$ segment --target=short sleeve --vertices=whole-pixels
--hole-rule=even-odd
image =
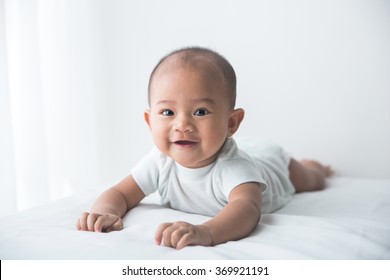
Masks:
[[[152,148],[154,149],[148,154],[132,169],[131,174],[138,185],[146,196],[156,191],[158,187],[159,176],[160,172],[160,167],[159,156],[160,152],[156,148]]]
[[[220,167],[218,172],[218,176],[221,184],[221,190],[224,195],[227,198],[232,190],[236,187],[244,183],[255,182],[259,183],[263,193],[267,189],[267,185],[264,179],[254,163],[245,159],[234,159],[232,160],[228,160],[223,162]]]

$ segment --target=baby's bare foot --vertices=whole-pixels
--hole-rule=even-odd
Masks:
[[[313,160],[301,160],[300,162],[304,165],[311,168],[315,169],[322,173],[325,177],[329,177],[333,175],[335,173],[330,165],[326,165],[326,166],[317,161]]]

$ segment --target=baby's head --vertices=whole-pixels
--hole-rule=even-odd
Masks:
[[[145,111],[145,119],[150,128],[156,146],[164,153],[183,166],[191,168],[196,168],[208,165],[214,162],[227,138],[232,136],[238,128],[244,116],[244,111],[240,109],[234,109],[236,93],[236,78],[234,70],[228,61],[218,54],[210,50],[201,48],[187,48],[173,52],[162,59],[155,68],[150,76],[148,97],[150,109]]]
[[[231,109],[234,109],[236,98],[236,74],[231,64],[222,56],[216,52],[206,48],[196,47],[189,47],[174,51],[163,57],[155,67],[150,76],[148,88],[148,101],[150,107],[150,100],[152,92],[152,86],[155,79],[157,77],[161,74],[166,72],[180,69],[184,69],[194,71],[200,73],[204,76],[204,82],[217,84],[227,97],[223,98],[223,99],[229,102]]]

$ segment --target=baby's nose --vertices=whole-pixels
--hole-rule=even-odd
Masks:
[[[175,126],[175,130],[181,132],[192,132],[193,130],[193,125],[190,117],[185,116],[181,115],[183,116],[178,116],[176,119]]]

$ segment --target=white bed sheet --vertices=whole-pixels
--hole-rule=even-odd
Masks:
[[[208,217],[180,212],[157,205],[158,196],[149,197],[124,217],[125,227],[123,231],[106,233],[81,232],[76,230],[75,223],[81,213],[89,209],[97,194],[81,194],[41,207],[21,212],[15,215],[0,218],[0,259],[157,259],[330,259],[390,259],[390,180],[379,180],[336,177],[329,180],[327,189],[321,191],[297,194],[288,205],[274,213],[263,215],[255,231],[248,237],[238,241],[230,242],[213,247],[187,247],[181,250],[158,246],[154,242],[154,234],[157,227],[161,222],[181,220],[196,223],[206,221]]]

